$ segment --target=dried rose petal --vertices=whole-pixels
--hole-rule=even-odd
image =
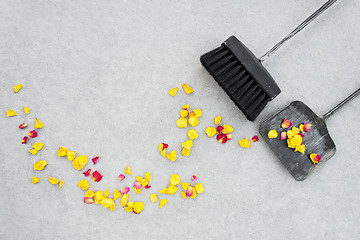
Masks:
[[[92,176],[92,180],[96,182],[98,182],[102,179],[103,175],[101,175],[98,171],[94,171],[96,172],[93,172]]]
[[[224,127],[220,125],[219,127],[218,125],[216,129],[217,133],[221,133],[223,131]]]
[[[151,188],[151,185],[148,184],[143,188],[147,189]]]
[[[232,133],[233,132],[233,128],[228,124],[223,125],[224,129],[223,129],[222,133],[226,134],[227,133]]]
[[[164,207],[162,206],[165,206],[167,204],[168,200],[166,199],[161,199],[160,202],[160,209]]]
[[[276,131],[277,130],[270,130],[268,133],[268,137],[271,138],[277,138],[278,134]]]
[[[216,133],[216,129],[212,127],[207,127],[205,131],[209,138],[213,137]]]
[[[252,142],[256,142],[259,141],[259,137],[255,135],[255,137],[254,135],[251,139]]]
[[[34,138],[37,137],[37,132],[34,130],[33,130],[29,132],[28,135],[30,138]]]
[[[227,133],[225,135],[228,141],[231,140],[232,136],[231,134]]]
[[[27,135],[26,137],[25,135],[24,138],[22,140],[22,144],[26,144],[28,139]]]
[[[227,138],[225,134],[221,134],[217,135],[217,141],[220,143],[226,143],[227,142]]]
[[[193,181],[197,181],[198,179],[199,178],[195,175],[193,175],[191,179]]]
[[[129,166],[128,165],[124,171],[127,175],[132,175],[132,174],[131,170]]]
[[[169,89],[169,93],[171,96],[175,96],[179,89],[178,87],[176,87],[172,88],[170,91]]]
[[[120,193],[123,194],[127,194],[130,190],[130,188],[128,187],[123,187],[120,189]]]
[[[189,186],[186,191],[186,196],[191,197],[193,194],[193,190],[192,186]]]
[[[91,169],[89,169],[84,172],[83,173],[85,177],[86,177],[90,176],[91,172]]]
[[[39,119],[35,118],[35,124],[34,128],[35,128],[39,129],[43,127],[44,125]]]
[[[141,183],[136,181],[137,182],[135,182],[133,187],[137,189],[140,189],[141,187]]]
[[[22,84],[17,84],[19,85],[13,86],[14,92],[15,93],[16,93],[22,88]]]
[[[303,130],[306,132],[309,132],[310,129],[312,125],[313,124],[305,123],[304,124]]]
[[[251,144],[247,137],[245,139],[241,139],[239,142],[239,145],[244,148],[250,148]]]
[[[84,197],[84,203],[91,204],[95,201],[90,197]]]
[[[27,127],[27,124],[25,123],[23,123],[18,126],[20,127],[18,128],[23,129]]]
[[[297,134],[299,135],[303,138],[304,138],[304,134],[300,133]]]
[[[221,116],[217,116],[214,120],[214,123],[217,125],[221,123],[222,117]]]
[[[287,132],[283,131],[285,132],[281,132],[280,139],[281,140],[285,140],[287,137]]]
[[[291,121],[286,119],[285,117],[281,125],[282,128],[288,128],[292,126],[292,122]]]
[[[92,159],[92,160],[94,164],[94,165],[99,161],[100,157],[100,155],[97,156]]]
[[[180,128],[186,128],[187,126],[187,119],[182,117],[180,118],[176,121],[177,126]]]
[[[121,174],[116,178],[120,181],[121,181],[125,179],[125,176],[122,174]]]
[[[168,144],[164,143],[162,143],[163,145],[163,150],[167,149],[168,148]]]
[[[321,159],[321,156],[315,153],[311,153],[313,154],[310,154],[310,158],[313,163],[313,164],[317,164]]]
[[[30,109],[26,106],[24,106],[24,110],[25,114],[29,114]]]
[[[189,94],[193,92],[194,90],[189,86],[188,86],[185,82],[182,86],[186,94]]]

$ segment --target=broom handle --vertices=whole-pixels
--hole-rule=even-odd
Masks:
[[[337,105],[326,113],[327,114],[325,114],[321,117],[325,120],[329,117],[334,113],[341,107],[346,103],[357,96],[360,92],[360,88],[357,90],[349,96],[344,100]]]
[[[276,51],[284,44],[299,32],[304,28],[316,18],[332,5],[338,0],[329,0],[315,12],[304,21],[296,28],[289,34],[279,42],[272,48],[259,59],[261,63]]]

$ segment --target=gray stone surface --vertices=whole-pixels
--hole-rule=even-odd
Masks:
[[[359,110],[360,98],[355,99],[327,121],[329,131],[337,147],[337,152],[333,159],[319,168],[303,182],[296,182],[261,139],[249,149],[241,149],[237,142],[242,138],[258,134],[259,123],[294,100],[301,100],[320,115],[359,87],[360,59],[359,0],[339,1],[317,20],[264,63],[281,88],[282,93],[268,105],[255,122],[249,122],[198,62],[200,55],[216,47],[230,35],[235,34],[259,57],[326,1],[324,0],[297,0],[158,1],[84,1],[1,0],[0,5],[0,107],[1,113],[0,166],[0,239],[273,239],[358,239],[360,235],[360,211]],[[62,145],[88,156],[102,155],[96,168],[105,176],[100,183],[90,183],[93,190],[115,189],[132,183],[133,179],[127,178],[123,184],[115,179],[129,164],[135,175],[143,175],[147,170],[153,174],[152,188],[138,195],[131,192],[130,199],[146,203],[142,214],[136,215],[124,212],[117,201],[114,213],[97,205],[86,205],[82,202],[83,192],[75,185],[83,178],[81,173],[74,170],[68,160],[56,156],[56,149]],[[157,147],[160,142],[166,142],[180,153],[180,143],[186,139],[186,130],[177,128],[175,122],[182,104],[187,103],[196,108],[201,107],[204,112],[196,129],[201,133],[189,157],[181,157],[173,164],[160,156]],[[179,173],[183,181],[190,181],[191,175],[197,174],[206,191],[194,200],[182,200],[179,193],[168,197],[169,203],[160,211],[158,204],[150,203],[148,195],[166,186],[172,173]],[[26,131],[16,128],[25,121],[32,125],[36,116],[46,124],[36,139],[44,142],[45,148],[34,157],[27,152],[28,146],[20,143]],[[218,114],[234,128],[233,139],[224,145],[206,137],[204,131]],[[194,95],[186,95],[181,89],[174,99],[167,94],[168,90],[185,82],[195,89]],[[40,173],[31,170],[35,160],[46,159],[50,164]],[[49,175],[65,180],[62,191],[46,182]],[[5,118],[5,111],[9,108],[17,109],[19,116],[11,118]],[[12,86],[21,82],[25,87],[17,94],[12,93]],[[29,106],[32,112],[26,117],[21,110],[24,105]],[[30,178],[35,175],[40,177],[40,183],[33,185]]]

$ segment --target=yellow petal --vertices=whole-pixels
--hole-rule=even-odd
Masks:
[[[187,126],[187,119],[182,117],[180,118],[176,121],[177,126],[180,128],[186,128]]]
[[[166,194],[168,194],[168,190],[169,189],[165,188],[161,190],[159,190],[159,193]]]
[[[162,206],[165,206],[167,204],[168,200],[166,199],[161,199],[160,202],[160,209],[164,207]]]
[[[194,129],[191,129],[187,131],[187,134],[190,140],[197,139],[199,135],[198,136],[198,132]]]
[[[160,152],[163,157],[167,156],[166,155],[166,149]]]
[[[150,199],[153,204],[155,202],[158,201],[157,195],[154,193],[150,195]]]
[[[187,110],[189,110],[189,104],[185,105],[182,105],[182,109]]]
[[[202,116],[202,111],[199,107],[198,109],[194,109],[193,112],[194,112],[196,117],[198,117]]]
[[[127,202],[129,198],[129,194],[124,194],[120,201],[121,206],[124,208],[127,203]]]
[[[302,141],[302,137],[299,135],[297,135],[291,138],[290,139],[290,144],[293,146],[301,145]]]
[[[88,189],[86,192],[84,197],[90,197],[90,198],[94,197],[95,194],[94,193],[91,189]]]
[[[205,131],[209,138],[213,137],[216,133],[216,129],[212,127],[207,127]]]
[[[110,206],[110,210],[113,211],[115,210],[115,205],[114,201],[113,201]]]
[[[17,84],[19,85],[13,86],[14,90],[14,93],[16,93],[22,88],[22,84]]]
[[[141,179],[140,182],[140,183],[144,188],[147,184],[148,186],[148,181],[145,179]]]
[[[224,133],[224,134],[233,132],[233,129],[230,125],[226,124],[222,126],[225,128],[223,129],[222,133]]]
[[[222,117],[221,116],[217,116],[214,121],[216,125],[220,124],[222,119]]]
[[[128,165],[124,172],[128,175],[132,175],[132,174],[131,170],[129,166]]]
[[[104,191],[104,196],[106,199],[109,195],[109,189],[108,189]]]
[[[39,143],[34,143],[32,146],[33,148],[39,151],[43,148],[44,144],[41,142],[37,142]]]
[[[297,151],[302,153],[305,154],[305,145],[304,144],[302,145],[296,145],[295,149],[295,153]]]
[[[70,161],[74,160],[76,155],[76,151],[73,151],[67,150],[67,157],[69,161],[70,159]]]
[[[26,106],[24,106],[24,112],[25,114],[29,114],[30,109]]]
[[[16,116],[17,114],[15,110],[10,109],[6,112],[7,116],[8,117]]]
[[[193,116],[188,118],[190,119],[188,121],[190,125],[194,127],[199,124],[199,120],[197,116]]]
[[[89,187],[89,182],[87,180],[83,179],[84,180],[79,181],[78,186],[79,188],[80,186],[81,190],[87,190]]]
[[[179,89],[178,87],[174,87],[176,88],[172,88],[169,92],[169,93],[171,96],[175,96]]]
[[[64,181],[62,179],[59,183],[59,189],[61,189]]]
[[[239,142],[240,146],[244,148],[250,148],[251,143],[250,142],[248,139],[248,138],[244,139],[241,139]]]
[[[180,116],[183,118],[187,117],[189,113],[187,110],[181,110],[180,112]]]
[[[174,174],[171,176],[170,183],[171,181],[171,185],[176,185],[180,183],[180,176],[178,174]]]
[[[193,189],[193,193],[191,197],[189,197],[193,199],[197,196],[197,192],[195,186]]]
[[[202,183],[197,183],[195,187],[197,193],[202,194],[200,193],[204,192],[204,188]]]
[[[167,188],[168,194],[172,195],[176,193],[178,190],[178,188],[174,185],[172,185]]]
[[[141,189],[139,188],[140,189],[133,187],[132,187],[134,191],[138,194],[142,193],[141,192]]]
[[[298,135],[298,133],[296,131],[292,130],[288,130],[287,133],[287,137],[290,139],[296,135]]]
[[[186,199],[187,197],[185,192],[183,190],[181,193],[183,199]]]
[[[189,183],[183,182],[181,184],[182,187],[186,192],[187,188],[191,185]]]
[[[105,197],[102,201],[103,202],[101,202],[104,208],[107,208],[111,206],[113,202],[113,200]]]
[[[37,177],[32,177],[32,183],[35,184],[39,182],[39,178]]]
[[[135,181],[140,182],[142,179],[140,176],[135,176]]]
[[[177,159],[176,155],[176,151],[174,150],[172,151],[170,152],[172,153],[167,154],[166,157],[173,162]]]
[[[268,133],[268,138],[277,138],[278,136],[278,134],[276,130],[270,130]]]
[[[148,171],[145,175],[145,179],[149,182],[151,181],[151,175]]]
[[[193,92],[194,90],[189,86],[188,86],[185,82],[182,86],[186,94],[189,94]]]
[[[64,147],[59,147],[57,154],[58,154],[58,157],[66,156],[67,154],[67,149]]]
[[[56,178],[52,177],[49,176],[49,182],[52,184],[58,184],[59,182],[60,181]]]
[[[35,124],[34,128],[35,128],[39,129],[43,127],[44,125],[39,119],[35,118]]]
[[[144,207],[144,206],[143,202],[135,202],[133,206],[133,211],[137,213],[139,213],[143,211]]]
[[[94,195],[95,200],[95,204],[101,204],[104,198],[103,192],[101,191],[97,191]]]
[[[184,156],[189,156],[190,154],[190,149],[184,148],[183,147],[181,155]]]
[[[33,166],[34,170],[38,170],[39,171],[43,170],[46,165],[48,164],[47,161],[43,160],[35,162]]]
[[[33,149],[31,150],[29,150],[27,151],[34,155],[36,155],[38,151],[39,150]]]
[[[192,140],[187,140],[187,141],[182,143],[182,147],[188,149],[192,149],[190,148],[194,145],[193,144]]]
[[[121,194],[119,190],[115,189],[114,191],[114,195],[113,200],[116,200],[121,197]]]
[[[86,155],[81,155],[78,157],[79,165],[83,167],[84,166],[87,164],[88,160]]]

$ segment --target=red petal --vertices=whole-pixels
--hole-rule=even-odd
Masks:
[[[148,184],[147,184],[145,187],[145,189],[148,189],[152,186]]]
[[[226,143],[227,142],[227,138],[225,134],[220,134],[216,136],[218,137],[217,138],[218,142],[222,143]]]
[[[22,144],[26,144],[28,139],[28,137],[26,135],[22,140]]]
[[[218,125],[216,129],[218,133],[221,133],[223,131],[224,127],[220,125],[219,126]]]
[[[18,128],[23,129],[27,127],[27,124],[25,123],[23,123],[18,126],[20,127]]]
[[[91,169],[89,169],[84,172],[83,173],[85,177],[88,177],[91,173]]]
[[[94,171],[96,172],[93,172],[92,176],[92,180],[96,182],[98,182],[102,179],[103,175],[101,175],[98,171]]]
[[[92,160],[94,164],[94,165],[99,161],[100,155],[97,156],[92,159]]]
[[[251,140],[252,142],[256,142],[259,141],[259,137],[257,136],[253,136]]]
[[[135,182],[133,187],[135,188],[140,189],[142,185],[140,184],[142,183],[135,181],[137,182]]]
[[[304,134],[300,133],[297,134],[299,135],[303,138],[304,138]]]
[[[164,143],[162,143],[163,145],[163,150],[168,148],[168,144]]]
[[[91,204],[94,202],[92,198],[88,197],[84,197],[84,203]]]
[[[33,130],[29,132],[28,135],[30,138],[34,138],[37,137],[37,132],[34,130]]]
[[[193,175],[191,180],[193,181],[197,181],[198,179],[199,178],[195,175]]]
[[[309,132],[310,128],[311,128],[311,124],[308,123],[304,123],[304,125],[303,129],[305,132]]]
[[[120,190],[120,192],[121,194],[125,194],[129,192],[130,190],[130,188],[128,187],[122,187]]]
[[[133,212],[136,214],[140,214],[138,213],[133,210]]]
[[[121,181],[125,179],[125,176],[122,174],[121,174],[116,178],[120,181]]]

